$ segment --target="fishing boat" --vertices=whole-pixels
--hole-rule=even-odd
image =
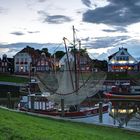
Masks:
[[[30,112],[40,114],[46,115],[59,117],[76,118],[87,117],[92,116],[99,115],[100,111],[99,108],[99,104],[96,104],[92,107],[84,107],[86,106],[79,108],[81,109],[77,111],[77,109],[75,108],[71,108],[65,107],[63,114],[62,113],[61,107],[57,108],[59,107],[56,108],[56,104],[48,99],[48,95],[44,95],[42,94],[38,95],[33,94],[26,96],[22,96],[22,98],[20,102],[18,108],[21,110],[19,111]],[[103,104],[102,109],[102,113],[104,113],[108,112],[108,104]]]
[[[73,25],[73,40],[72,47],[68,47],[66,43],[67,38],[63,38],[65,50],[66,53],[61,61],[63,65],[62,69],[61,69],[57,71],[50,71],[50,73],[39,73],[37,74],[38,84],[42,93],[49,92],[49,96],[47,93],[47,97],[45,94],[37,95],[28,95],[28,99],[27,101],[26,108],[22,106],[21,105],[20,110],[25,111],[54,116],[71,117],[69,118],[81,117],[85,117],[93,115],[98,115],[100,111],[101,112],[104,113],[108,111],[108,106],[107,104],[103,104],[103,105],[99,107],[99,105],[89,106],[84,107],[80,104],[87,98],[89,98],[96,94],[102,87],[104,81],[106,77],[106,73],[102,72],[104,71],[99,71],[95,73],[90,69],[83,70],[80,65],[80,48],[80,42],[78,48],[76,48],[75,29]]]
[[[131,86],[130,83],[123,83],[121,84],[112,86],[111,91],[104,92],[104,95],[108,98],[106,99],[110,99],[125,100],[140,100],[140,86]]]

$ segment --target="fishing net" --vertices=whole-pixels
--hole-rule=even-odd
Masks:
[[[98,71],[94,72],[90,70],[88,71],[83,71],[79,69],[75,71],[74,64],[73,60],[68,60],[70,61],[65,60],[65,63],[63,71],[47,72],[41,73],[37,73],[37,75],[39,82],[38,84],[42,93],[49,92],[50,94],[48,97],[49,100],[53,101],[58,104],[60,104],[62,98],[63,99],[66,106],[75,105],[79,104],[83,101],[88,97],[90,97],[94,95],[100,90],[101,90],[103,83],[106,78],[106,73],[102,71]]]

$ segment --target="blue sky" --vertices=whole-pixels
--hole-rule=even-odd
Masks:
[[[119,47],[124,47],[128,48],[129,53],[136,58],[140,58],[140,1],[138,0],[0,0],[0,34],[1,32],[0,41],[0,56],[6,52],[10,57],[27,45],[37,48],[48,47],[50,51],[54,51],[56,47],[61,46],[62,41],[63,37],[67,37],[71,43],[72,39],[72,26],[74,25],[76,29],[76,34],[77,40],[81,39],[82,47],[86,48],[92,58],[103,59],[107,59],[108,56],[117,51],[118,51]]]

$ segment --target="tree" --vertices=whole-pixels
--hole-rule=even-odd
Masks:
[[[107,61],[105,60],[100,60],[94,59],[96,60],[92,60],[92,65],[94,68],[98,68],[102,70],[107,71]]]
[[[52,55],[48,52],[48,48],[42,48],[41,52],[44,52],[48,58],[49,57]]]
[[[72,53],[78,53],[79,51],[80,54],[80,56],[85,56],[83,55],[87,54],[87,52],[86,48],[84,49],[80,49],[78,50],[76,47],[74,51],[73,47],[71,50]]]
[[[79,49],[80,55],[83,56],[86,54],[87,54],[87,52],[86,48],[84,49]]]
[[[61,59],[65,54],[65,52],[61,51],[56,51],[55,53],[55,57],[59,59]]]

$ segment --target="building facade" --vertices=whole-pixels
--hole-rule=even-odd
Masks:
[[[77,70],[79,70],[85,72],[91,71],[91,60],[89,56],[87,55],[89,54],[85,54],[83,55],[77,54],[76,56],[76,60]],[[69,54],[66,54],[61,58],[60,63],[61,68],[63,71],[65,62],[67,59],[68,56],[70,63],[71,61],[74,62],[74,57],[73,53],[69,52],[67,53]]]
[[[31,66],[32,59],[30,55],[28,53],[24,52],[21,52],[17,53],[14,57],[14,61],[15,73],[18,74],[18,73],[21,74],[28,74],[30,70]]]
[[[13,73],[14,71],[14,59],[12,58],[8,58],[6,54],[5,53],[2,57],[2,59],[0,59],[0,72],[3,73]]]
[[[45,53],[40,54],[42,55],[37,59],[37,62],[35,66],[36,68],[36,72],[46,72],[47,70],[47,72],[51,70],[52,68],[51,64],[50,59],[48,56],[47,58]]]
[[[28,46],[27,47],[23,49],[14,56],[14,62],[15,74],[30,74],[31,72],[35,70],[35,65],[37,61],[37,58],[41,57],[40,56],[35,49]]]
[[[139,67],[138,69],[138,61],[133,57],[129,54],[126,48],[119,48],[119,51],[113,54],[108,57],[108,72],[118,72],[133,71],[138,71]]]

